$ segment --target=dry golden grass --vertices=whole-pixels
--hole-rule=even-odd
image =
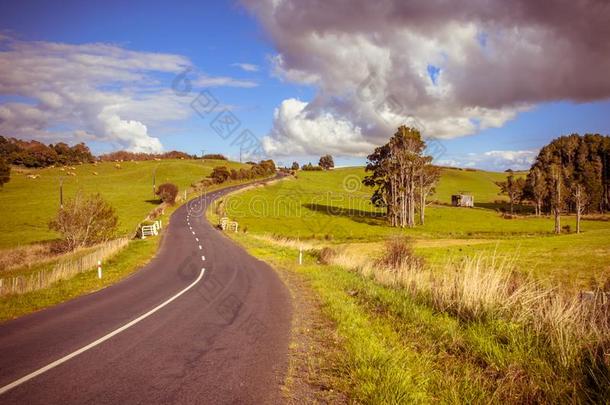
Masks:
[[[581,367],[587,356],[602,357],[601,361],[610,364],[610,303],[600,291],[588,299],[543,286],[537,282],[520,275],[514,270],[514,259],[498,259],[494,256],[477,256],[445,264],[443,271],[431,271],[416,261],[405,261],[402,265],[392,268],[362,257],[355,256],[340,250],[330,258],[331,264],[360,272],[363,276],[372,278],[380,284],[401,289],[418,300],[430,305],[439,311],[446,312],[466,321],[502,319],[520,325],[546,344],[560,366],[567,370]]]
[[[40,271],[27,275],[4,278],[0,278],[0,296],[16,294],[22,294],[33,291],[46,288],[58,281],[68,279],[80,273],[97,268],[98,260],[104,261],[117,253],[125,247],[129,242],[129,238],[120,238],[103,243],[91,249],[91,252],[82,256],[78,256],[78,251],[72,253],[63,257],[52,269]]]

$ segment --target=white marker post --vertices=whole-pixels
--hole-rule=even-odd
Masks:
[[[302,265],[302,258],[303,256],[302,251],[302,247],[300,247],[299,250],[299,265]]]
[[[98,260],[98,279],[101,279],[102,277],[102,273],[101,260]]]

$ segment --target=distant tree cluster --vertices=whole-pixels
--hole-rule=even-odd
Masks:
[[[118,151],[105,154],[99,156],[99,160],[104,161],[145,161],[159,159],[193,159],[196,157],[183,152],[173,150],[175,151],[171,151],[159,154],[146,153],[140,152]]]
[[[364,178],[363,183],[375,189],[371,201],[377,206],[386,208],[388,220],[391,226],[400,227],[415,227],[416,210],[419,212],[420,224],[424,225],[426,201],[428,196],[433,192],[440,175],[440,169],[431,165],[432,157],[423,155],[425,144],[418,129],[401,126],[388,143],[377,148],[368,158],[366,170],[372,174]]]
[[[37,141],[25,141],[13,138],[6,138],[0,135],[0,159],[3,159],[7,164],[19,165],[31,168],[47,167],[53,165],[70,165],[82,163],[92,163],[95,159],[88,147],[83,143],[70,146],[62,142],[55,144],[46,145]]]
[[[597,134],[587,134],[583,136],[576,134],[559,137],[541,149],[527,176],[523,189],[523,199],[531,201],[535,207],[537,216],[544,212],[553,214],[555,221],[555,233],[561,233],[560,213],[564,212],[575,213],[577,220],[576,231],[580,232],[580,219],[582,214],[586,212],[607,212],[610,208],[610,136],[604,136]]]
[[[228,160],[224,155],[220,154],[206,154],[202,156],[202,159],[217,160]]]
[[[508,170],[507,180],[502,182],[495,182],[500,188],[500,194],[508,195],[509,199],[510,209],[510,215],[514,214],[514,204],[521,202],[524,196],[524,191],[526,182],[524,178],[515,178],[512,170]]]
[[[324,169],[320,166],[315,166],[310,162],[301,167],[301,170],[306,171],[321,171]]]
[[[334,168],[334,161],[332,156],[328,154],[320,157],[318,165],[322,168],[322,169],[327,170]]]
[[[223,183],[229,180],[238,180],[253,179],[268,176],[276,172],[276,167],[273,160],[262,160],[261,162],[257,163],[252,162],[250,168],[240,168],[239,170],[233,169],[229,169],[224,166],[215,167],[209,177],[212,179],[214,183],[219,184]]]

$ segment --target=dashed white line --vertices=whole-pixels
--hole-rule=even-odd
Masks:
[[[199,238],[197,237],[194,239],[198,242],[199,242]]]
[[[202,261],[205,261],[205,257],[203,254],[201,257]]]
[[[195,233],[196,232],[192,231],[192,234],[195,235]]]
[[[199,249],[202,250],[202,246],[200,245],[199,244]]]
[[[126,324],[89,344],[53,362],[17,380],[0,388],[0,395],[54,368],[92,348],[97,346],[116,335],[136,324],[143,320],[167,305],[185,293],[198,283],[202,278],[206,268],[202,268],[198,277],[188,286],[173,296],[149,311]]]

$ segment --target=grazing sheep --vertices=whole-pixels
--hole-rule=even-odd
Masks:
[[[35,179],[41,176],[37,175],[30,174],[26,176],[27,178],[31,179]]]
[[[117,169],[121,169],[121,165],[118,163],[116,163],[114,167]]]
[[[93,175],[97,176],[98,174],[99,173],[95,171],[91,172],[93,173]]]

